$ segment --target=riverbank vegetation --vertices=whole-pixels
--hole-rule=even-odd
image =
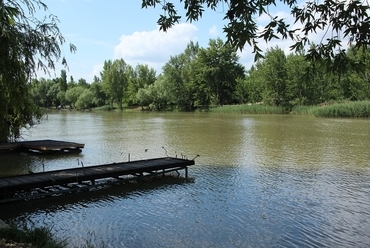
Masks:
[[[0,228],[0,247],[39,247],[58,248],[62,248],[67,247],[67,242],[64,240],[58,240],[54,238],[52,234],[50,229],[44,227],[29,229],[27,228],[23,229],[19,229],[14,227],[7,227],[5,228]]]
[[[336,103],[328,103],[318,106],[296,106],[291,109],[287,109],[283,107],[260,105],[262,104],[252,104],[232,105],[217,107],[210,109],[211,112],[220,113],[228,113],[251,114],[290,114],[307,115],[311,115],[317,117],[344,118],[370,118],[370,101],[357,101],[353,102],[349,101],[344,102]]]
[[[108,110],[125,108],[130,109],[156,111],[202,111],[248,113],[252,114],[265,113],[288,113],[311,114],[315,116],[336,117],[367,117],[367,103],[370,99],[370,49],[364,49],[358,50],[352,47],[347,50],[346,55],[347,60],[343,63],[340,71],[334,71],[328,70],[323,62],[310,62],[306,60],[304,50],[300,53],[291,53],[287,55],[278,47],[272,48],[265,52],[264,59],[258,60],[248,71],[241,65],[236,51],[219,39],[210,39],[208,48],[202,48],[196,43],[190,42],[183,53],[172,57],[164,66],[161,74],[157,76],[155,71],[147,65],[138,64],[135,68],[129,65],[122,59],[111,61],[105,61],[101,77],[95,77],[91,83],[81,78],[76,82],[71,75],[68,82],[66,71],[62,70],[60,77],[53,79],[33,79],[30,85],[30,94],[34,102],[39,106],[45,108],[63,108]]]
[[[207,48],[199,47],[197,43],[190,42],[183,53],[172,56],[164,66],[160,75],[146,65],[128,65],[123,58],[112,61],[106,60],[100,77],[95,77],[92,83],[82,78],[75,82],[71,74],[68,83],[65,69],[61,71],[60,77],[52,79],[36,78],[38,70],[48,72],[55,69],[55,63],[59,60],[66,66],[61,47],[66,42],[57,25],[59,19],[49,12],[46,5],[40,0],[11,0],[0,3],[0,58],[0,142],[5,142],[19,137],[21,128],[33,126],[42,116],[41,108],[62,108],[89,109],[98,107],[111,109],[116,106],[122,110],[124,106],[133,106],[148,110],[171,110],[182,111],[209,110],[211,106],[219,106],[262,102],[265,106],[274,106],[292,110],[295,106],[317,105],[330,101],[360,101],[369,100],[369,63],[368,14],[369,6],[358,1],[333,3],[334,2],[310,3],[302,8],[297,8],[295,0],[286,3],[291,12],[294,22],[302,25],[302,29],[290,29],[291,25],[276,17],[261,31],[257,29],[256,17],[266,14],[271,17],[268,6],[275,5],[274,1],[258,1],[251,6],[239,0],[231,0],[225,12],[225,18],[228,22],[224,29],[226,36],[226,45],[222,39],[211,39]],[[199,20],[205,7],[216,11],[223,2],[217,0],[193,1],[184,5],[188,21]],[[157,22],[164,31],[180,21],[173,3],[164,1],[162,6],[164,13]],[[260,41],[269,41],[280,38],[293,40],[292,53],[287,55],[278,46],[264,51],[259,47]],[[252,47],[256,64],[247,70],[239,62],[237,48],[242,50],[247,43]],[[324,29],[333,36],[322,39],[321,44],[312,44],[308,35]],[[142,0],[142,8],[155,7],[161,1],[148,1]],[[353,46],[346,50],[337,37],[346,38]],[[76,47],[70,43],[70,51],[75,53]],[[317,21],[314,16],[321,16]]]

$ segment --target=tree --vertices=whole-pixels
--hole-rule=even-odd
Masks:
[[[44,3],[39,0],[9,0],[5,1],[0,1],[0,106],[0,142],[14,140],[20,136],[20,131],[22,127],[31,126],[41,118],[41,112],[34,103],[30,100],[29,93],[29,84],[31,76],[35,75],[38,70],[48,71],[55,68],[55,61],[58,61],[62,56],[60,47],[65,43],[65,39],[60,32],[57,25],[58,20],[55,16],[48,13],[49,15],[39,21],[35,16],[36,10],[42,9],[46,11],[47,7]],[[70,46],[71,51],[76,51],[75,46]],[[62,58],[62,64],[66,64],[65,58]]]
[[[195,88],[192,79],[193,70],[192,72],[192,64],[197,58],[199,47],[198,43],[189,42],[184,52],[180,54],[175,56],[171,56],[170,60],[163,66],[163,72],[165,83],[168,87],[170,101],[177,109],[189,111],[194,109],[194,94]]]
[[[221,106],[225,104],[229,104],[233,102],[233,96],[236,86],[236,79],[239,78],[244,77],[244,67],[238,62],[239,58],[236,53],[235,49],[228,45],[224,45],[224,42],[220,39],[214,40],[213,38],[209,42],[209,47],[206,49],[203,48],[198,51],[198,60],[199,64],[197,73],[201,75],[197,80],[202,80],[196,84],[200,88],[202,83],[208,85],[216,104]]]
[[[345,89],[344,90],[346,94],[345,97],[351,100],[370,100],[370,48],[358,50],[350,47],[347,52],[350,63],[349,64],[346,77],[344,77],[342,85]]]
[[[155,70],[147,65],[138,64],[135,68],[134,70],[130,70],[129,74],[130,74],[129,78],[128,91],[128,102],[131,104],[137,104],[139,103],[136,97],[136,95],[140,89],[144,88],[145,86],[150,85],[154,83],[156,79],[156,74]]]
[[[113,62],[110,60],[104,62],[103,69],[101,73],[101,77],[103,82],[103,89],[111,101],[111,106],[115,102],[117,103],[120,110],[124,109],[123,108],[123,101],[124,91],[128,84],[128,79],[129,71],[129,67],[122,58]]]
[[[62,91],[66,92],[68,88],[67,81],[67,75],[65,70],[61,70],[60,82],[60,86]]]
[[[102,106],[106,104],[107,97],[104,91],[103,90],[103,86],[101,80],[96,76],[94,76],[93,82],[90,87],[91,92],[93,93],[93,97],[92,102],[93,106],[98,107]]]
[[[77,109],[87,109],[92,107],[92,104],[94,96],[91,90],[87,88],[85,88],[81,95],[78,98],[75,104],[75,105]],[[76,86],[79,87],[81,86]]]
[[[313,48],[309,50],[306,56],[313,60],[324,60],[326,65],[332,69],[342,67],[345,60],[345,51],[342,43],[347,41],[357,47],[367,47],[370,43],[370,18],[368,18],[370,7],[367,1],[354,0],[344,1],[327,0],[321,1],[307,1],[305,5],[301,6],[297,0],[253,0],[249,1],[241,0],[196,0],[192,1],[180,1],[179,5],[182,5],[186,12],[186,20],[190,22],[199,20],[206,8],[216,11],[220,9],[224,9],[224,20],[228,21],[224,28],[224,32],[227,38],[227,42],[242,50],[247,42],[252,47],[255,54],[255,61],[263,57],[263,53],[258,44],[261,39],[268,42],[274,39],[290,39],[295,42],[290,48],[296,51],[301,51],[303,48],[311,43],[309,35],[314,34],[321,30],[323,30],[327,36],[322,39],[322,43],[318,44]],[[161,6],[164,12],[159,18],[158,22],[160,29],[165,31],[181,20],[181,16],[177,12],[176,6],[171,1],[163,0],[142,0],[142,8]],[[284,18],[277,16],[273,16],[269,11],[278,4],[283,5],[289,8],[294,21],[290,24]],[[258,28],[257,18],[265,14],[270,18],[269,22],[261,32]],[[293,29],[292,24],[300,23],[301,27]]]
[[[287,75],[286,64],[286,57],[283,50],[277,48],[269,49],[266,53],[265,59],[262,64],[261,68],[264,82],[263,101],[265,104],[279,106],[286,105],[287,101],[285,96],[286,90]]]
[[[83,92],[87,89],[81,86],[77,86],[69,89],[68,89],[65,95],[66,100],[74,107],[76,107],[76,103],[79,98]]]

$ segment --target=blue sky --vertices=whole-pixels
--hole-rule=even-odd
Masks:
[[[207,47],[209,39],[221,38],[225,40],[225,35],[222,31],[224,12],[222,5],[217,12],[209,11],[204,12],[203,18],[196,22],[186,24],[184,16],[182,22],[170,29],[167,33],[160,31],[156,23],[159,16],[163,11],[159,8],[141,9],[141,0],[109,0],[105,1],[99,0],[44,0],[52,14],[58,16],[60,22],[58,26],[67,40],[66,45],[63,46],[63,54],[67,60],[69,68],[67,72],[68,80],[71,75],[76,80],[83,78],[91,83],[94,75],[99,76],[104,61],[123,58],[128,64],[134,67],[138,64],[146,64],[155,69],[159,75],[163,65],[173,56],[183,52],[189,41],[199,42],[200,46]],[[246,46],[243,52],[239,54],[241,62],[248,70],[253,63],[253,55],[250,48]],[[277,45],[289,53],[290,42],[284,41],[275,41],[268,44],[262,43],[260,44],[263,49]],[[73,55],[69,51],[69,41],[77,46],[77,52]],[[290,18],[288,14],[277,8],[274,15]],[[258,21],[262,26],[266,24],[267,16],[261,16]],[[56,71],[51,76],[52,78],[60,75],[61,66],[57,66]],[[179,12],[183,8],[178,4]],[[49,77],[41,74],[40,77]]]

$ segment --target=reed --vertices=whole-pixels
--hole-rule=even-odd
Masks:
[[[314,115],[318,117],[323,117],[346,118],[350,117],[355,118],[366,118],[370,117],[370,101],[356,101],[354,102],[347,102],[330,105],[329,106],[317,107],[313,110]]]
[[[287,112],[284,107],[270,106],[259,104],[254,104],[250,105],[248,104],[244,104],[242,105],[227,105],[219,107],[215,107],[210,109],[210,112],[217,113],[229,113],[248,114],[286,114]]]
[[[294,106],[291,111],[290,114],[303,115],[314,115],[315,109],[319,107],[315,106]]]
[[[313,115],[317,117],[340,118],[366,118],[370,117],[370,101],[346,101],[348,102],[334,103],[329,105],[319,106],[297,106],[292,109],[292,114],[296,114]]]

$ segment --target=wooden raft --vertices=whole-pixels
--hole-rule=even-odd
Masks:
[[[21,151],[35,153],[44,153],[67,152],[81,152],[81,150],[86,145],[79,143],[54,140],[36,140],[32,141],[15,142],[9,143],[0,143],[0,151]]]
[[[130,180],[158,174],[163,174],[169,172],[185,169],[185,177],[188,177],[187,167],[195,164],[194,160],[191,160],[170,157],[158,158],[118,163],[114,163],[101,165],[52,171],[20,175],[0,178],[0,202],[15,201],[18,194],[20,200],[35,197],[32,192],[42,192],[46,195],[75,191],[73,185],[82,183],[89,188],[102,185],[103,184],[96,184],[96,180],[103,179],[113,178],[119,181],[124,180],[127,175]]]

